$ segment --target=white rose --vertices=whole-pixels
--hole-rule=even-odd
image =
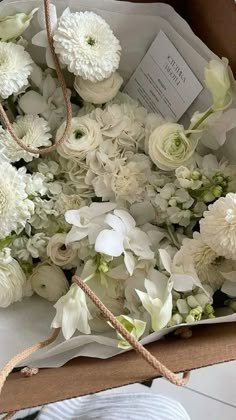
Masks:
[[[66,294],[69,288],[68,282],[62,270],[58,267],[51,263],[52,262],[47,261],[40,264],[35,268],[31,276],[31,280],[33,291],[40,296],[52,302],[56,301],[65,294]]]
[[[225,108],[230,105],[232,101],[232,97],[233,93],[231,89],[231,84],[228,66],[228,60],[225,59],[221,60],[211,60],[205,68],[205,73],[204,71],[205,79],[205,85],[212,95],[213,99],[213,104],[212,108],[215,110],[221,110]]]
[[[16,260],[9,256],[5,259],[2,255],[0,258],[0,307],[5,308],[13,303],[21,300],[25,293],[26,283],[26,277],[19,264]]]
[[[77,92],[81,97],[84,101],[89,102],[95,104],[103,104],[113,99],[117,94],[123,82],[122,78],[118,72],[114,72],[110,77],[102,81],[93,83],[89,80],[85,80],[78,76],[75,78],[74,87]]]
[[[70,131],[69,135],[61,145],[57,149],[58,153],[62,156],[67,159],[74,158],[78,158],[81,160],[85,159],[88,152],[97,148],[102,142],[102,134],[99,126],[97,122],[93,120],[86,116],[82,117],[78,117],[72,118]],[[61,137],[64,131],[65,127],[65,121],[58,130],[56,136],[57,138]]]
[[[195,151],[198,142],[198,138],[194,135],[189,138],[187,137],[183,126],[176,123],[166,123],[155,129],[149,138],[148,150],[150,158],[154,163],[158,167],[163,170],[170,171],[175,169],[180,166],[189,163]]]
[[[0,37],[1,41],[7,41],[18,38],[28,27],[32,18],[33,18],[34,13],[39,9],[36,8],[31,11],[28,15],[24,13],[18,13],[14,15],[0,18]]]
[[[70,245],[65,246],[66,236],[68,236],[64,233],[58,233],[53,236],[49,241],[47,248],[47,254],[55,265],[60,266],[64,266],[69,264],[69,265],[73,266],[73,262],[75,262],[77,255],[77,250],[73,249]]]

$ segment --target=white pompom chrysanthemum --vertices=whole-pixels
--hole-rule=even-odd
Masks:
[[[118,40],[114,35],[111,29],[104,19],[92,12],[77,12],[62,17],[54,34],[54,44],[56,52],[59,56],[62,63],[68,66],[69,71],[75,75],[94,82],[103,80],[109,77],[119,66],[121,48]]]
[[[36,115],[28,115],[24,116],[19,116],[13,124],[13,128],[17,136],[24,142],[26,146],[37,148],[43,146],[50,146],[51,144],[50,140],[51,136],[50,132],[50,128],[47,122],[42,118]],[[5,161],[12,162],[16,162],[23,158],[26,162],[30,162],[35,157],[39,157],[39,155],[30,153],[22,148],[15,142],[10,133],[6,130],[0,129],[0,163]]]
[[[25,172],[24,168],[18,170],[8,163],[2,163],[0,166],[0,239],[4,238],[14,232],[19,233],[23,229],[26,224],[27,220],[29,220],[34,211],[34,205],[32,201],[28,199],[28,196],[26,192],[25,176]]]
[[[214,204],[210,205],[208,211],[204,211],[204,218],[200,222],[200,228],[202,239],[220,256],[230,259],[236,260],[236,193],[230,193],[223,197],[219,198]]]
[[[13,94],[16,94],[27,84],[29,75],[31,74],[33,68],[32,66],[33,62],[29,54],[24,49],[22,46],[9,42],[0,42],[0,95],[4,100]]]

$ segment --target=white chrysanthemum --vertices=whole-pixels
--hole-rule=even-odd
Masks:
[[[69,71],[76,75],[93,82],[97,81],[101,81],[109,77],[112,73],[118,69],[119,65],[121,48],[118,40],[114,35],[111,29],[104,19],[92,12],[77,12],[62,17],[54,34],[54,44],[56,52],[59,56],[62,63],[68,66]]]
[[[222,274],[223,273],[232,271],[236,269],[236,265],[234,261],[225,259],[218,256],[215,251],[210,248],[203,240],[201,234],[198,232],[194,232],[193,239],[184,238],[182,247],[175,256],[174,261],[176,264],[180,264],[186,261],[192,262],[198,276],[202,283],[206,283],[216,289],[221,287],[225,280]]]
[[[236,260],[236,193],[230,193],[223,197],[219,198],[215,203],[209,206],[208,211],[204,212],[204,218],[200,222],[200,229],[203,240],[220,256],[230,259]]]
[[[26,145],[31,147],[36,148],[44,146],[50,146],[51,144],[50,137],[51,139],[50,128],[46,120],[35,115],[27,115],[23,116],[19,116],[13,124],[13,128],[16,134]],[[0,134],[0,163],[6,161],[15,162],[23,159],[27,162],[32,161],[34,157],[39,157],[39,155],[30,153],[21,148],[14,140],[9,132],[6,130],[1,129]]]
[[[24,49],[22,46],[12,43],[0,42],[0,95],[4,100],[13,94],[16,94],[27,84],[29,75],[30,75],[33,68],[32,66],[33,62],[30,56]]]
[[[25,172],[21,169],[17,171],[13,166],[8,163],[4,163],[0,165],[0,239],[5,237],[13,232],[19,233],[24,227],[27,220],[29,220],[34,211],[34,205],[32,201],[28,199],[28,196],[26,192],[25,176]]]

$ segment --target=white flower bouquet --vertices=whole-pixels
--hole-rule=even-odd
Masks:
[[[49,318],[53,328],[61,328],[62,334],[53,348],[31,358],[39,366],[57,366],[78,354],[108,357],[130,347],[129,343],[115,331],[97,307],[71,279],[75,276],[81,278],[132,336],[145,343],[159,338],[179,325],[235,320],[236,300],[236,166],[231,154],[228,133],[236,127],[235,84],[227,60],[214,58],[205,65],[199,64],[199,74],[206,84],[201,100],[197,100],[181,123],[156,113],[151,113],[128,95],[122,92],[122,88],[137,64],[138,55],[126,73],[118,68],[122,54],[120,41],[104,18],[82,5],[81,10],[50,6],[52,37],[48,41],[43,7],[40,2],[32,1],[28,8],[2,17],[0,21],[0,89],[2,125],[0,131],[0,303],[2,320],[19,316],[19,323],[26,319],[31,332],[26,341],[41,334],[29,321],[36,314],[40,331],[49,328]],[[51,42],[67,82],[67,90],[56,76],[57,62],[52,53]]]

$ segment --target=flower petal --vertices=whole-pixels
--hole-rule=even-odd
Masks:
[[[118,232],[116,232],[112,230],[103,230],[98,236],[96,240],[95,247],[96,252],[97,252],[111,256],[116,257],[120,256],[123,252],[124,251],[123,242],[123,235],[122,235]]]
[[[67,235],[66,238],[65,245],[67,245],[70,243],[74,242],[79,241],[84,238],[88,236],[88,229],[82,229],[75,226],[72,226],[71,230],[70,231]]]
[[[235,280],[234,282],[227,280],[226,280],[223,285],[221,289],[221,291],[231,297],[236,297],[236,284]]]
[[[124,254],[124,262],[128,272],[129,272],[130,276],[132,276],[135,268],[135,259],[132,253],[130,252],[125,251]]]
[[[127,232],[128,232],[136,226],[136,223],[134,219],[129,213],[124,210],[114,210],[114,214],[120,218],[126,227]]]
[[[161,261],[166,271],[171,274],[171,258],[167,251],[163,249],[159,249],[159,253],[160,255]]]
[[[108,214],[105,218],[104,222],[117,232],[122,233],[120,234],[124,234],[126,233],[126,229],[124,223],[122,222],[120,218],[112,214]]]
[[[26,93],[19,99],[18,104],[25,114],[34,114],[38,115],[48,110],[48,105],[42,95],[34,91],[30,91]]]
[[[32,44],[37,46],[46,48],[48,45],[47,35],[46,31],[42,31],[33,36],[32,40]]]

